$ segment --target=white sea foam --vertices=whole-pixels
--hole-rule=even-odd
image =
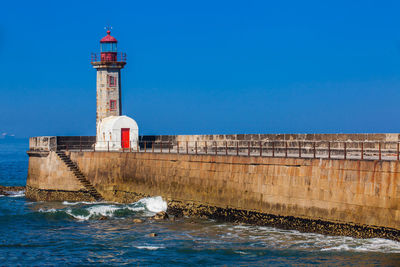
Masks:
[[[314,233],[305,233],[294,230],[284,230],[271,227],[247,225],[238,225],[231,227],[222,224],[215,227],[221,230],[220,225],[226,227],[224,231],[229,231],[219,235],[226,240],[234,238],[236,240],[251,240],[255,246],[259,246],[265,244],[266,247],[273,247],[310,250],[329,251],[371,252],[392,253],[400,253],[400,243],[392,240],[377,238],[362,239],[344,236],[330,236]]]
[[[10,194],[7,196],[12,197],[24,197],[25,195],[25,191],[6,191],[6,193]]]
[[[161,196],[157,196],[155,197],[151,197],[142,199],[137,202],[145,205],[148,211],[155,212],[155,213],[165,211],[167,210],[167,205],[166,201],[163,200]]]
[[[400,253],[400,242],[396,242],[396,241],[379,238],[363,239],[357,239],[353,238],[352,242],[341,243],[327,247],[321,249],[321,251],[344,251],[367,252],[377,252],[396,253]]]
[[[112,216],[115,211],[121,209],[121,207],[118,207],[114,205],[98,205],[90,207],[88,209],[90,215],[95,215],[110,216],[110,215]]]
[[[86,204],[93,204],[97,202],[85,202],[87,201],[73,202],[63,201],[62,204],[65,205],[71,205]]]
[[[146,209],[143,207],[133,207],[127,206],[126,208],[132,211],[142,211]]]
[[[40,208],[38,211],[42,213],[53,213],[59,211],[55,209],[54,208],[48,209],[46,209],[48,210]]]
[[[135,246],[135,248],[140,249],[152,250],[165,249],[165,247],[163,246]]]

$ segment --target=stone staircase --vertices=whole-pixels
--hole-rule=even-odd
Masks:
[[[77,164],[72,161],[69,156],[64,153],[66,152],[60,151],[55,151],[58,156],[65,164],[69,169],[69,170],[73,172],[75,176],[87,190],[92,197],[97,201],[101,201],[104,200],[103,198],[90,182],[86,179],[86,176],[82,173]]]

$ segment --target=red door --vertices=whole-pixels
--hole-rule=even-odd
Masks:
[[[121,128],[121,146],[124,150],[124,148],[129,148],[130,146],[130,141],[129,143],[130,137],[129,139],[130,135],[130,129],[128,128]]]

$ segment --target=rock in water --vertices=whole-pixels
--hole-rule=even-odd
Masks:
[[[0,195],[8,196],[10,194],[6,192],[1,190],[0,188]]]
[[[152,237],[156,237],[158,235],[155,233],[150,233],[149,236]]]
[[[168,214],[164,211],[163,211],[161,212],[160,212],[156,214],[152,217],[151,218],[151,219],[156,220],[165,220],[169,218]]]
[[[134,220],[133,218],[133,223],[143,223],[144,221],[144,220],[136,218]]]
[[[101,220],[107,220],[109,218],[106,216],[102,216],[98,219]]]

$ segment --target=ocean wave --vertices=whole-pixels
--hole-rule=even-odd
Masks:
[[[42,213],[54,213],[58,211],[60,210],[58,210],[53,208],[49,209],[45,210],[47,209],[40,208],[38,211]]]
[[[358,239],[352,238],[352,240],[347,240],[351,242],[342,243],[337,245],[333,245],[329,247],[322,248],[321,251],[343,251],[364,252],[377,252],[396,253],[400,253],[400,242],[398,242],[391,240],[379,238],[362,239]]]
[[[167,207],[167,203],[159,196],[157,197],[153,197],[145,198],[130,204],[122,204],[106,202],[70,202],[66,201],[62,202],[63,208],[54,209],[56,208],[41,208],[37,211],[41,213],[51,213],[62,212],[75,219],[84,221],[92,219],[96,219],[104,216],[112,218],[112,217],[123,218],[133,216],[140,212],[142,212],[141,216],[153,216],[155,212],[166,211]]]
[[[345,236],[331,236],[314,233],[306,233],[295,230],[284,230],[265,226],[241,225],[229,226],[225,224],[222,224],[214,227],[224,232],[219,235],[226,241],[233,240],[250,240],[255,247],[261,245],[266,247],[286,249],[316,250],[330,252],[328,251],[369,252],[392,253],[400,253],[400,242],[381,238],[372,238],[364,239]]]
[[[85,209],[82,213],[77,213],[76,210],[71,209],[73,208],[68,208],[66,211],[67,214],[79,220],[88,220],[91,218],[102,216],[113,217],[115,212],[116,211],[122,209],[122,207],[120,207],[113,205],[97,205],[95,206],[91,206]]]

